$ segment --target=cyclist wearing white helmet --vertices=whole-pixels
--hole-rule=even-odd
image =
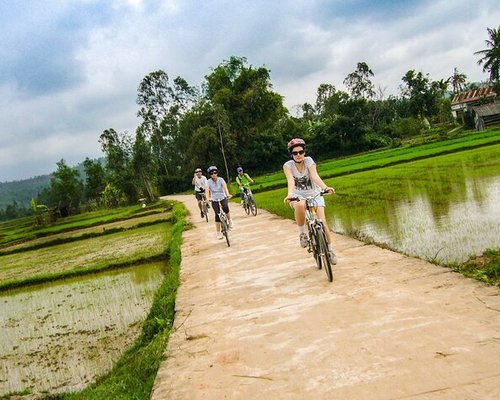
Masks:
[[[210,177],[207,181],[207,185],[205,189],[205,198],[210,199],[215,215],[216,238],[222,239],[220,219],[219,216],[219,201],[229,220],[229,229],[233,226],[229,211],[228,198],[231,197],[228,190],[226,182],[223,178],[218,176],[218,170],[216,166],[210,166],[207,171]]]
[[[335,189],[326,185],[320,177],[317,172],[316,164],[312,158],[305,155],[305,141],[300,138],[294,138],[288,142],[288,150],[292,159],[283,164],[283,169],[287,179],[288,195],[284,198],[284,202],[290,204],[294,211],[295,218],[299,231],[299,237],[300,245],[305,248],[308,244],[308,240],[307,231],[305,225],[305,200],[291,201],[290,199],[296,197],[306,197],[318,194],[321,191],[331,193],[335,193]],[[324,198],[321,196],[317,198],[317,212],[320,219],[326,222],[324,209],[325,205]],[[325,231],[332,261],[335,265],[337,261],[330,245],[332,241],[330,230],[325,223]]]
[[[205,194],[205,190],[207,185],[207,179],[202,173],[202,169],[200,168],[196,168],[194,174],[192,181],[192,185],[194,186],[195,194],[198,204],[200,211],[201,218],[204,218],[204,215],[202,211],[202,205],[201,203],[203,198]]]

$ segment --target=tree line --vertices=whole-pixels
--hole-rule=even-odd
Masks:
[[[339,90],[333,83],[321,83],[317,89],[315,102],[299,105],[291,112],[283,105],[283,97],[273,89],[270,70],[264,66],[256,67],[250,65],[245,57],[232,56],[211,70],[199,87],[193,86],[180,76],[171,79],[164,70],[153,71],[144,77],[139,84],[137,94],[138,115],[141,121],[134,134],[119,132],[112,128],[105,129],[98,138],[105,157],[104,163],[86,158],[84,163],[85,181],[62,160],[58,163],[49,187],[38,196],[35,203],[59,208],[68,213],[77,212],[83,203],[87,207],[112,206],[154,200],[161,194],[173,193],[189,189],[193,170],[198,167],[205,169],[210,165],[217,165],[229,181],[235,174],[236,166],[242,166],[253,174],[260,174],[277,170],[287,160],[286,143],[291,137],[303,137],[308,144],[308,151],[318,159],[344,156],[381,147],[399,146],[405,137],[413,136],[438,124],[456,124],[451,113],[451,94],[479,87],[478,83],[467,82],[467,76],[455,69],[450,77],[434,80],[427,74],[410,69],[402,76],[399,95],[385,97],[383,90],[373,83],[374,73],[365,61],[358,62],[354,71],[346,76],[343,82],[348,91]],[[474,53],[482,57],[477,61],[490,76],[488,82],[482,83],[499,90],[500,48],[500,28],[488,30],[487,49]]]

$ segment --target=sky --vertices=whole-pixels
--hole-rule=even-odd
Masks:
[[[405,73],[411,69],[428,75],[433,80],[445,79],[452,75],[455,67],[471,82],[486,81],[488,76],[477,63],[479,57],[473,53],[486,48],[487,28],[497,28],[500,21],[499,0],[171,0],[0,0],[0,182],[24,179],[53,172],[62,158],[70,167],[88,158],[103,157],[98,139],[104,129],[133,133],[140,122],[136,100],[139,83],[148,73],[162,69],[172,79],[180,75],[192,86],[200,86],[213,69],[232,56],[246,57],[249,65],[270,69],[273,89],[284,97],[284,102],[292,114],[299,104],[315,101],[317,87],[322,83],[333,84],[338,90],[345,90],[342,81],[355,70],[358,62],[366,62],[374,74],[372,81],[386,95],[397,95]]]

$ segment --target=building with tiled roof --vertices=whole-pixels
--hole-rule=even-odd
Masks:
[[[479,105],[486,102],[490,102],[494,100],[496,96],[496,94],[492,88],[488,87],[484,87],[465,92],[459,93],[454,95],[451,102],[451,107],[454,114],[457,118],[457,114],[464,111],[468,108]]]
[[[495,102],[496,94],[492,87],[484,87],[473,90],[456,94],[452,97],[451,106],[452,112],[455,118],[463,121],[464,112],[468,110],[473,110],[475,114],[476,125],[477,129],[483,129],[488,125],[490,121],[495,121],[498,119],[493,115],[488,115],[486,122],[478,112],[481,113],[485,112],[489,113],[493,110],[497,110],[497,106],[490,108],[478,108]]]

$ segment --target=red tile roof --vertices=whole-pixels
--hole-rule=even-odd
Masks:
[[[466,103],[479,100],[485,97],[495,97],[496,95],[492,88],[486,87],[488,88],[481,88],[474,90],[457,94],[453,98],[451,104],[455,104]]]

